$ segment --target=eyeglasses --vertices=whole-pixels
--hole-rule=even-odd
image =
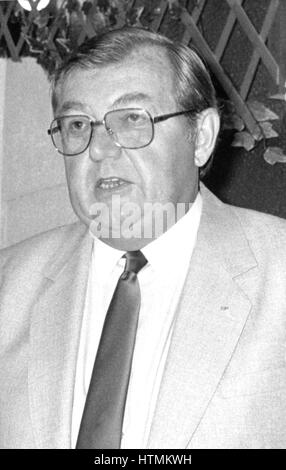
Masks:
[[[99,126],[104,125],[107,132],[114,141],[115,145],[122,148],[129,149],[138,149],[148,146],[152,141],[154,137],[154,124],[164,121],[173,117],[193,112],[193,110],[186,110],[168,114],[152,117],[147,110],[140,108],[129,108],[110,111],[106,113],[102,121],[95,120],[85,115],[68,115],[55,118],[52,122],[48,131],[54,145],[59,153],[66,156],[74,156],[83,153],[89,146],[92,138],[94,129]]]

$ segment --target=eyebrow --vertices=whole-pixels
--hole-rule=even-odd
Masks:
[[[151,96],[145,93],[139,92],[134,92],[130,93],[127,93],[123,95],[118,98],[113,102],[113,106],[116,107],[120,105],[127,105],[135,101],[151,101]]]
[[[151,102],[151,96],[145,93],[139,92],[131,92],[133,93],[128,93],[123,95],[118,98],[113,102],[112,107],[117,107],[121,105],[127,105],[135,101],[142,101],[146,102],[147,101]],[[82,111],[82,110],[86,111],[86,105],[79,101],[71,100],[64,102],[60,107],[57,113],[62,114],[73,109]]]
[[[71,100],[63,103],[58,110],[57,115],[60,111],[60,115],[61,114],[72,109],[81,110],[79,111],[86,110],[86,106],[82,103],[78,101],[75,101]]]

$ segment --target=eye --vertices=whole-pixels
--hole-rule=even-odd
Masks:
[[[62,121],[62,123],[63,131],[70,135],[81,135],[85,133],[90,131],[90,122],[88,118],[76,116],[74,117],[65,117]]]
[[[75,121],[73,121],[70,123],[70,127],[74,129],[79,130],[83,128],[84,124],[84,122],[79,120]]]
[[[70,130],[75,131],[81,131],[85,129],[88,125],[88,123],[86,120],[80,119],[74,119],[69,122],[69,126]]]
[[[142,120],[142,115],[141,115],[137,113],[130,113],[127,117],[128,120],[132,123],[136,123],[141,120]]]
[[[131,126],[133,127],[137,127],[143,125],[144,125],[148,122],[149,118],[148,117],[144,112],[130,111],[129,111],[122,116],[123,120],[126,124]]]

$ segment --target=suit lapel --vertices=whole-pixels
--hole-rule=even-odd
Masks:
[[[30,333],[31,351],[29,366],[29,388],[31,413],[36,442],[39,448],[70,448],[70,439],[73,393],[77,351],[87,282],[88,268],[91,256],[92,241],[90,236],[81,229],[72,240],[65,241],[56,255],[55,259],[45,277],[43,288],[34,307]]]
[[[221,203],[203,189],[203,212],[196,247],[193,254],[189,271],[177,311],[177,317],[163,377],[148,444],[149,448],[183,448],[188,446],[206,410],[231,358],[249,313],[251,305],[245,290],[255,271],[256,262],[238,222],[231,209]]]

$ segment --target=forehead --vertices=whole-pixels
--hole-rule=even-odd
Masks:
[[[97,109],[102,112],[120,104],[127,105],[135,99],[157,107],[168,108],[175,103],[175,98],[174,75],[169,60],[163,51],[158,48],[154,48],[150,50],[144,49],[133,53],[121,62],[86,70],[78,69],[71,71],[61,84],[59,84],[56,90],[57,104],[57,111],[67,108],[69,103],[77,103]]]

